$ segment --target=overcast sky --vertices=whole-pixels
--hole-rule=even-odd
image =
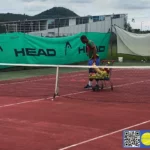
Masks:
[[[148,27],[150,31],[150,0],[103,0],[105,1],[99,0],[4,0],[1,2],[0,13],[8,13],[6,12],[14,13],[18,13],[30,15],[34,15],[51,8],[56,6],[56,7],[60,6],[68,8],[76,13],[81,16],[88,15],[101,15],[110,14],[114,13],[114,14],[118,13],[125,14],[123,13],[128,14],[128,20],[131,24],[133,28],[141,28],[141,22],[143,22],[142,25],[142,29],[147,29]],[[135,18],[135,23],[131,23],[132,18]]]

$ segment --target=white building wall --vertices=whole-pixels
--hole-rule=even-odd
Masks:
[[[76,25],[76,19],[75,18],[71,18],[70,20],[69,18],[69,26]]]
[[[124,18],[116,18],[118,19],[113,19],[113,25],[116,25],[124,29],[124,25],[125,21]],[[113,27],[113,32],[115,32],[115,29]]]
[[[88,24],[88,32],[101,32],[105,33],[108,32],[109,28],[110,30],[111,25],[111,21],[107,20],[109,21],[103,21],[95,22]]]
[[[111,16],[105,16],[105,21],[111,20]]]
[[[88,32],[98,32],[107,33],[111,27],[111,19],[112,18],[108,17],[104,20],[106,21],[101,21],[89,23],[87,29]],[[75,25],[64,27],[59,28],[59,35],[62,36],[71,35],[81,32],[86,32],[86,24],[82,24],[78,25]],[[32,32],[28,34],[37,35],[41,35],[41,32],[43,36],[52,36],[52,34],[57,35],[58,35],[58,28],[54,28],[56,29],[50,29],[42,31],[36,32],[37,33],[33,32]],[[112,25],[116,24],[118,26],[124,29],[124,17],[120,18],[114,19],[112,21]],[[73,25],[73,22],[72,23]],[[114,29],[113,30],[114,32]]]
[[[93,18],[91,18],[93,17],[89,18],[89,23],[92,23],[93,22]]]

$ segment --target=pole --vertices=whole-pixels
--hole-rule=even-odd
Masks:
[[[56,21],[58,18],[58,23],[56,22],[58,25],[57,30],[58,28],[58,38],[59,36],[59,31],[60,25],[59,26],[60,22],[60,21],[58,9],[56,6]],[[55,4],[56,2],[56,0],[55,0]]]
[[[53,98],[54,100],[57,95],[58,97],[59,89],[59,66],[57,66],[56,73],[56,77],[55,88],[55,92]]]
[[[25,32],[25,13],[24,15],[24,34]]]
[[[142,31],[143,21],[142,23],[141,21],[141,33]]]
[[[5,25],[5,32],[8,33],[7,25],[5,23],[4,27]]]
[[[58,16],[58,18],[58,38],[59,36],[59,26],[60,20]]]
[[[111,17],[111,29],[110,27],[111,35],[111,39],[110,43],[111,45],[111,57],[112,55],[112,45],[113,47],[112,42],[112,36],[113,38],[112,33],[113,20],[113,14]]]

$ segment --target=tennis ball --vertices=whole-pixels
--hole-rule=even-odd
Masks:
[[[150,146],[150,133],[148,132],[146,133],[144,133],[141,138],[141,140],[142,144],[146,146]]]
[[[107,63],[110,64],[110,62]]]

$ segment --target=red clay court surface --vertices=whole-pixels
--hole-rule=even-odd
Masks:
[[[0,150],[119,150],[123,149],[122,142],[122,131],[126,129],[139,129],[137,130],[146,129],[144,130],[150,129],[150,72],[149,70],[113,70],[112,79],[114,86],[114,92],[107,88],[103,91],[95,93],[90,90],[84,90],[83,87],[87,82],[86,78],[87,74],[86,72],[63,74],[60,77],[60,97],[57,97],[55,101],[51,101],[54,91],[55,77],[54,75],[33,78],[7,81],[1,81],[0,84]]]

